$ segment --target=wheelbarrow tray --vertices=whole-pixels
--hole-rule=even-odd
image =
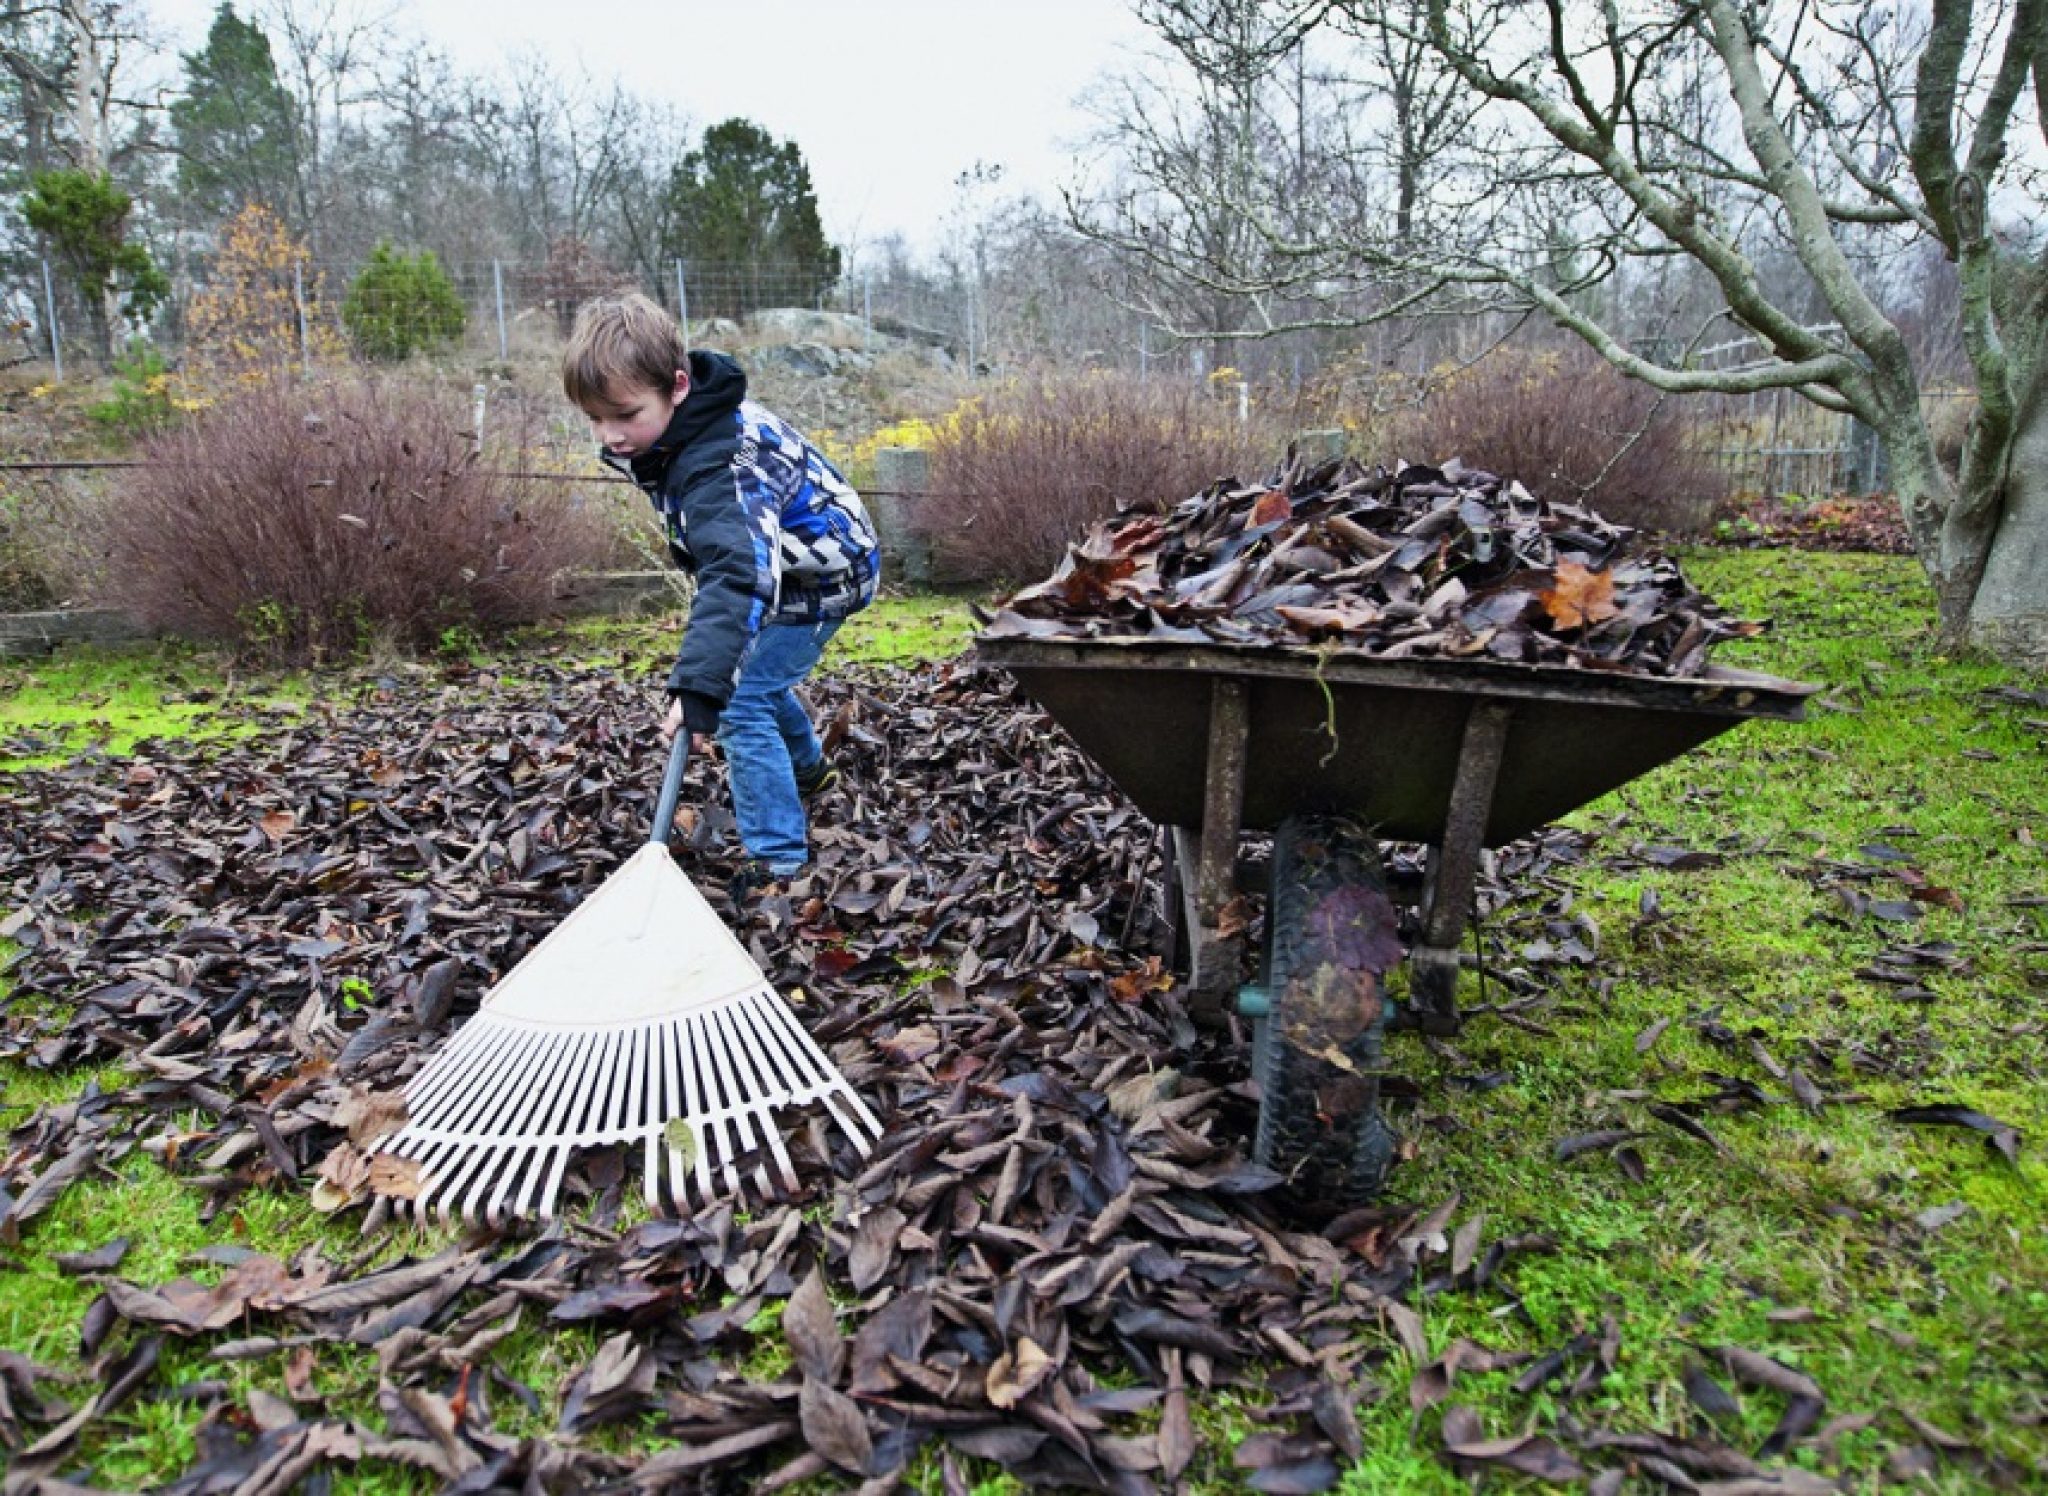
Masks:
[[[1303,811],[1341,811],[1365,819],[1383,839],[1441,844],[1451,819],[1468,722],[1482,701],[1504,709],[1505,734],[1483,822],[1482,844],[1494,847],[1524,836],[1750,718],[1799,719],[1815,686],[1714,666],[1697,678],[1678,679],[1481,660],[1395,660],[1274,646],[1198,646],[1160,641],[982,638],[975,644],[980,659],[1008,670],[1139,808],[1158,825],[1202,826],[1215,746],[1216,685],[1227,682],[1242,692],[1242,829],[1269,831]]]
[[[1232,646],[1163,641],[982,638],[978,657],[1008,670],[1145,814],[1167,831],[1163,910],[1193,1016],[1213,1024],[1250,1017],[1261,1116],[1253,1156],[1289,1179],[1301,1198],[1350,1203],[1376,1193],[1396,1150],[1377,1102],[1383,1035],[1403,1026],[1446,1037],[1459,1032],[1458,981],[1484,848],[1518,839],[1750,718],[1798,719],[1815,687],[1722,667],[1687,680],[1470,659],[1395,660],[1272,645]],[[1245,828],[1274,832],[1259,975],[1244,983],[1247,932],[1238,844]],[[1379,841],[1421,842],[1427,849],[1416,919],[1403,935],[1379,852]],[[1405,940],[1406,991],[1385,986],[1385,937]]]

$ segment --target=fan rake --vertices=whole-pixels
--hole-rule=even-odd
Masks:
[[[478,1012],[405,1089],[407,1122],[374,1150],[415,1162],[420,1170],[414,1211],[501,1225],[514,1218],[552,1216],[571,1156],[579,1150],[618,1145],[642,1149],[643,1192],[651,1208],[684,1213],[743,1191],[749,1181],[764,1194],[797,1188],[797,1175],[775,1114],[820,1104],[864,1156],[883,1134],[878,1120],[800,1025],[747,952],[669,855],[667,844],[688,756],[688,732],[676,734],[650,840],[487,993]]]

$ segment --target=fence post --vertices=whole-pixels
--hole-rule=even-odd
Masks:
[[[689,343],[688,326],[689,319],[684,264],[682,258],[676,258],[675,263],[675,275],[678,300],[678,323],[683,333],[685,345]]]
[[[875,486],[864,498],[871,512],[885,564],[903,583],[915,587],[929,586],[932,580],[932,558],[928,542],[912,528],[915,506],[929,491],[930,455],[922,449],[906,447],[882,447],[875,454]]]
[[[303,282],[303,262],[294,259],[294,304],[296,328],[301,358],[302,377],[310,377],[310,341]]]
[[[873,340],[872,295],[872,281],[871,272],[863,270],[863,307],[864,335],[863,352],[871,352]]]
[[[61,339],[54,299],[53,284],[47,257],[43,256],[41,263],[46,302],[46,316],[56,380],[61,383],[64,378],[61,350]]]
[[[505,313],[501,262],[494,258],[493,266],[494,289],[498,336],[501,364],[508,361],[508,340]]]
[[[1851,415],[1850,420],[1851,487],[1860,494],[1874,493],[1882,490],[1889,480],[1887,456],[1874,428]]]

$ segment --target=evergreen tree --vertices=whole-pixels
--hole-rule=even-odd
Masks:
[[[673,231],[665,251],[703,269],[696,280],[703,289],[691,310],[734,317],[778,299],[808,305],[840,276],[841,253],[825,239],[807,165],[795,142],[777,143],[765,130],[745,119],[733,118],[707,130],[699,147],[685,155],[670,177],[665,216]]]
[[[28,225],[45,238],[76,289],[91,326],[94,345],[103,363],[112,363],[114,325],[118,314],[141,324],[170,296],[170,282],[143,246],[127,238],[133,200],[105,174],[63,169],[35,173],[20,209]]]
[[[185,90],[169,109],[179,157],[178,182],[194,221],[211,224],[227,218],[243,205],[256,201],[289,218],[293,215],[296,159],[295,104],[279,77],[267,35],[256,23],[239,18],[228,0],[222,0],[201,51],[184,55]]]
[[[342,307],[342,321],[362,355],[377,362],[396,362],[450,345],[462,335],[466,322],[466,310],[455,287],[431,249],[407,256],[385,241],[380,242],[346,294]]]

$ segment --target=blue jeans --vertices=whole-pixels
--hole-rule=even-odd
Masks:
[[[795,689],[816,666],[825,647],[841,625],[840,619],[815,623],[767,624],[757,635],[744,658],[738,684],[721,717],[718,734],[727,761],[730,787],[740,838],[747,855],[766,864],[777,877],[795,874],[809,859],[806,816],[796,785],[796,774],[814,768],[822,758],[822,748]]]

